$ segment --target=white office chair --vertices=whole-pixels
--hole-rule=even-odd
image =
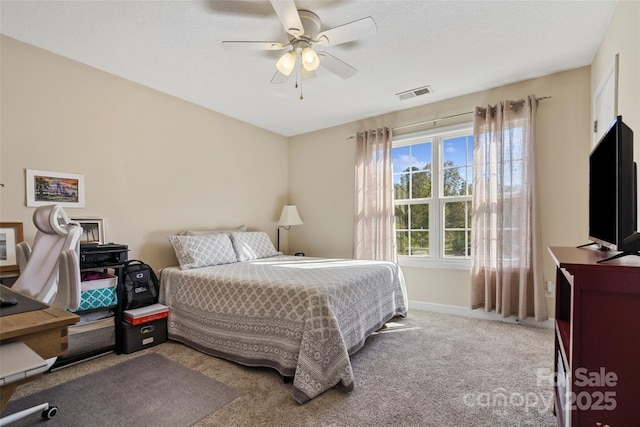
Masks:
[[[34,213],[33,220],[35,225],[38,230],[32,248],[25,242],[18,244],[16,249],[21,273],[17,281],[12,285],[12,290],[26,295],[50,305],[65,309],[76,310],[80,304],[80,288],[81,284],[78,257],[80,238],[82,234],[82,227],[78,224],[71,222],[61,207],[57,205],[39,206]],[[57,407],[44,403],[7,416],[0,419],[0,427],[41,411],[44,418],[52,418],[57,412]],[[51,358],[46,361],[49,369],[54,364],[57,358]],[[23,349],[28,356],[29,349]]]
[[[82,228],[79,224],[71,222],[62,208],[56,204],[38,207],[34,213],[33,218],[37,231],[32,249],[26,242],[19,243],[16,248],[16,253],[21,271],[20,275],[12,287],[14,291],[22,293],[47,304],[65,309],[75,310],[80,304],[80,277],[78,260],[79,244],[82,233]]]

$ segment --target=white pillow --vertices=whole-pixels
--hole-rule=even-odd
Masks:
[[[196,230],[186,230],[178,233],[178,235],[187,236],[191,236],[206,235],[218,233],[229,233],[237,231],[238,232],[242,232],[246,231],[247,226],[243,225],[236,228],[227,230],[221,229],[214,229],[208,230],[210,229]]]
[[[200,267],[232,263],[237,262],[237,259],[229,235],[225,233],[219,233],[200,236],[169,236],[168,238],[173,247],[181,269],[188,269]]]
[[[257,232],[235,232],[231,233],[231,237],[233,245],[238,261],[245,261],[279,255],[281,255],[281,253],[275,250],[273,244],[268,235],[264,232],[255,231]]]

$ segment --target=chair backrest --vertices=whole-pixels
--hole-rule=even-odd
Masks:
[[[31,254],[31,246],[25,241],[16,243],[16,258],[20,273],[24,271],[29,258]]]
[[[56,294],[55,299],[52,305],[67,309],[74,311],[80,306],[81,300],[81,281],[78,256],[76,250],[67,249],[61,253],[59,261],[59,273],[58,290]]]
[[[66,270],[73,267],[78,273],[65,271],[65,277],[73,279],[79,276],[79,267],[77,263],[79,251],[79,244],[82,233],[82,227],[78,224],[71,222],[62,208],[56,204],[38,207],[34,213],[33,218],[37,231],[32,249],[25,266],[19,277],[12,287],[14,291],[23,293],[48,304],[72,309],[79,304],[79,291],[80,283],[59,282],[59,264],[62,252],[70,250],[75,253],[76,267],[72,266],[67,259],[63,259]],[[61,298],[55,297],[59,293]],[[58,293],[58,287],[62,288]],[[69,289],[70,285],[74,289]]]

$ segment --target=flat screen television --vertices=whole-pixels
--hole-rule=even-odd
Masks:
[[[633,131],[622,122],[622,117],[618,116],[590,154],[589,163],[589,239],[604,250],[612,250],[621,251],[625,254],[640,254],[640,235],[637,231],[637,171],[633,156]]]

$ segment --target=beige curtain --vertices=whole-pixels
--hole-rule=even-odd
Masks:
[[[354,239],[354,258],[378,260],[395,261],[395,243],[392,171],[392,133],[389,127],[357,133],[357,139],[355,178],[355,216]]]
[[[519,101],[506,101],[492,107],[476,108],[474,121],[472,247],[472,308],[483,308],[487,311],[495,311],[505,317],[515,315],[521,320],[533,315],[538,322],[548,319],[541,264],[541,253],[535,171],[535,121],[537,106],[537,99],[533,95]]]

